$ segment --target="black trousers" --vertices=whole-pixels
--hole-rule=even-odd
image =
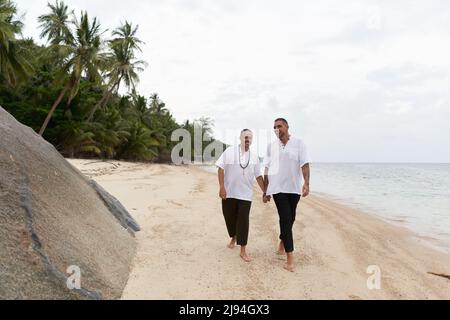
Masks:
[[[296,218],[296,212],[298,204],[300,200],[301,196],[297,194],[291,194],[281,193],[279,194],[273,195],[273,198],[277,207],[278,212],[279,216],[280,230],[280,240],[282,240],[287,253],[290,253],[294,251],[293,233],[292,229]]]
[[[222,208],[227,228],[230,238],[237,237],[237,245],[242,246],[246,246],[248,242],[249,228],[249,218],[251,206],[252,203],[249,201],[240,200],[236,199],[227,199],[222,201]]]

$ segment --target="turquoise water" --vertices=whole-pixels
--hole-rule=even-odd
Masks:
[[[424,236],[430,236],[450,246],[450,164],[331,164],[320,163],[312,165],[312,190],[328,195],[337,200],[373,213],[382,218],[409,228]]]
[[[446,248],[450,248],[450,164],[353,164],[331,163],[317,163],[311,165],[311,191],[318,194],[322,194],[338,202],[358,208],[375,215],[389,222],[406,227],[414,231],[419,235],[436,239]],[[215,168],[211,167],[206,170],[216,172]]]

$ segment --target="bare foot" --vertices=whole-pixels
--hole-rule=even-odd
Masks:
[[[236,246],[236,238],[232,238],[231,241],[227,247],[230,249],[234,249]]]
[[[285,269],[290,272],[294,272],[294,257],[292,252],[287,254],[287,262],[283,269]]]
[[[277,253],[277,255],[284,255],[286,254],[284,245],[282,241],[280,241],[279,247]]]
[[[286,264],[284,267],[284,269],[290,272],[294,272],[295,269],[294,264]]]
[[[252,261],[252,259],[246,254],[241,253],[240,256],[244,261],[248,263]]]

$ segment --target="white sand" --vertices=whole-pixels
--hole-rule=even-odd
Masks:
[[[252,207],[249,245],[248,250],[254,261],[248,265],[239,258],[239,249],[231,250],[225,247],[229,241],[221,209],[216,176],[196,168],[114,162],[109,163],[84,160],[70,160],[74,165],[97,181],[124,204],[141,225],[142,231],[137,234],[138,246],[134,266],[122,299],[402,299],[450,299],[450,280],[429,273],[450,274],[450,256],[423,244],[424,240],[407,230],[387,223],[363,212],[343,206],[316,196],[311,196],[301,202],[294,231],[295,235],[297,268],[294,274],[283,270],[284,260],[275,255],[279,230],[278,219],[274,204],[265,205],[260,202],[258,192]],[[368,290],[367,285],[367,269],[369,265],[378,265],[382,271],[381,290]]]

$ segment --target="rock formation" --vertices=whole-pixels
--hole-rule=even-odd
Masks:
[[[135,240],[132,233],[140,228],[118,201],[95,183],[89,181],[60,155],[54,147],[39,136],[31,129],[17,122],[13,117],[0,107],[0,299],[116,299],[120,297],[129,275],[131,262],[135,252]],[[81,270],[81,288],[77,288],[77,274],[74,270]]]

